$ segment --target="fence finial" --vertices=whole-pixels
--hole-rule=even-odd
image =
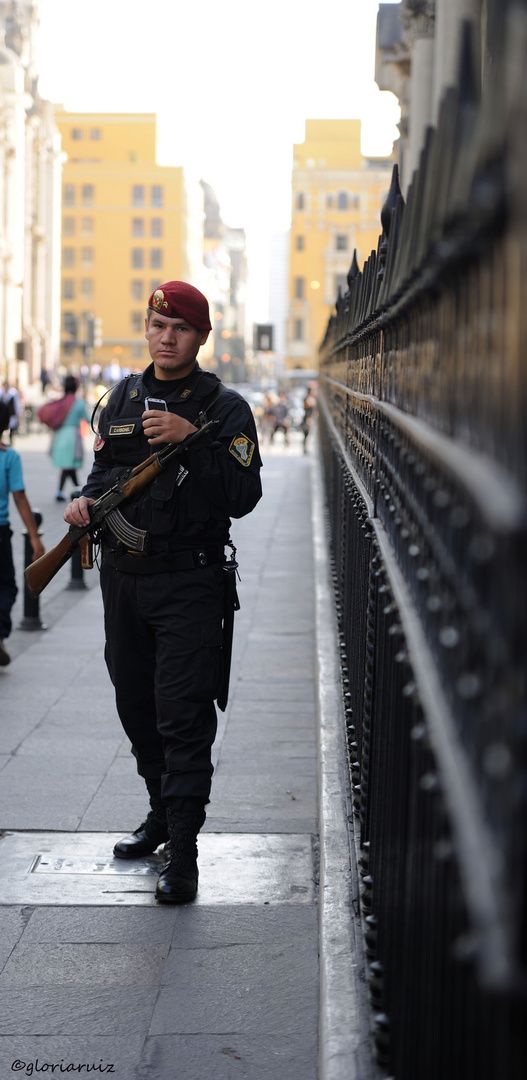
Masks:
[[[357,257],[357,251],[354,247],[352,260],[347,276],[347,281],[349,289],[351,290],[352,284],[354,280],[355,280],[359,273],[359,267]]]
[[[399,172],[398,165],[394,164],[392,172],[392,177],[390,187],[381,210],[381,222],[384,234],[387,239],[389,238],[390,228],[392,215],[396,205],[397,197],[402,195],[399,183]]]

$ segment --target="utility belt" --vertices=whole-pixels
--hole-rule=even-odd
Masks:
[[[223,548],[216,546],[205,546],[179,551],[166,551],[149,554],[133,551],[122,553],[117,552],[103,545],[103,561],[118,571],[133,574],[146,574],[188,570],[223,563],[225,558]]]

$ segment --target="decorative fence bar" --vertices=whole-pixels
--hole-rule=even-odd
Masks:
[[[527,15],[523,4],[508,11],[508,25],[480,101],[476,98],[470,27],[465,28],[459,85],[446,93],[436,130],[431,128],[405,204],[398,188],[397,167],[381,217],[383,234],[361,273],[354,257],[345,296],[339,296],[320,354],[320,427],[342,660],[353,806],[360,837],[361,899],[377,1060],[398,1080],[518,1080],[527,1074],[526,764],[527,424]]]

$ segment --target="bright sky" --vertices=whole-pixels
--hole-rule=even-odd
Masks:
[[[197,3],[168,0],[158,4],[143,0],[42,0],[39,63],[41,95],[73,111],[156,112],[158,119],[158,163],[183,166],[212,185],[219,199],[223,219],[228,225],[245,227],[254,252],[273,231],[288,229],[290,217],[290,184],[293,142],[303,142],[305,118],[362,118],[364,154],[388,155],[398,134],[395,125],[400,114],[393,95],[379,92],[373,80],[377,0],[335,0],[327,4],[306,0],[203,0]]]

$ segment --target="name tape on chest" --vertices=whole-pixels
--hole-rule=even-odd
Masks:
[[[112,424],[109,426],[108,433],[109,436],[121,436],[130,435],[134,433],[135,427],[135,423],[129,424]]]
[[[229,451],[243,466],[248,467],[252,459],[255,447],[255,443],[250,440],[245,434],[241,433],[233,438],[229,447]]]

